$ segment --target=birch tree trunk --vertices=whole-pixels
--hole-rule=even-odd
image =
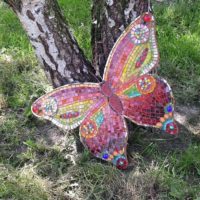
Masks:
[[[93,0],[92,19],[93,19],[92,32],[92,37],[93,59],[93,65],[98,72],[103,76],[104,68],[109,54],[114,44],[118,38],[124,30],[129,24],[133,20],[144,12],[148,12],[148,0]]]
[[[74,37],[69,31],[69,27],[63,16],[56,0],[5,0],[3,1],[10,5],[18,17],[28,36],[32,45],[34,48],[39,61],[45,72],[49,81],[56,87],[69,83],[76,82],[94,82],[97,80],[94,76],[95,73],[97,77],[100,75],[102,76],[107,58],[115,42],[126,26],[140,14],[148,10],[148,0],[93,0],[92,16],[93,22],[91,34],[92,34],[92,40],[93,58],[92,63],[89,62],[83,53]]]
[[[48,80],[52,82],[53,86],[56,87],[72,82],[76,82],[95,81],[95,78],[91,75],[96,73],[90,62],[87,60],[72,34],[70,33],[68,25],[65,21],[61,13],[60,9],[56,0],[5,0],[5,2],[9,4],[17,15],[24,28],[28,35],[31,43],[35,50],[37,57],[44,69],[47,76]]]

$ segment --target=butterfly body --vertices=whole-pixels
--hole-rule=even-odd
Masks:
[[[50,120],[55,124],[62,128],[70,130],[80,126],[79,130],[82,143],[90,150],[93,155],[104,160],[111,162],[120,169],[125,169],[128,165],[126,153],[128,131],[125,120],[126,118],[139,125],[158,128],[170,134],[176,134],[178,130],[173,117],[174,107],[174,100],[170,86],[165,80],[155,75],[149,73],[152,69],[158,66],[159,57],[157,47],[155,36],[155,28],[154,17],[149,13],[145,13],[130,24],[130,25],[119,38],[113,48],[108,58],[102,83],[71,84],[58,88],[36,100],[32,106],[32,112],[38,117]]]
[[[111,88],[109,83],[107,82],[102,82],[104,83],[100,84],[101,88],[101,91],[104,96],[107,97],[107,98],[109,105],[116,113],[121,114],[123,113],[123,106],[121,101],[119,97],[114,93],[112,88]]]

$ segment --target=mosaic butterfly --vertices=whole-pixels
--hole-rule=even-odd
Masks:
[[[108,58],[102,83],[69,84],[58,88],[36,100],[32,106],[32,111],[34,115],[51,121],[58,126],[70,130],[80,126],[80,137],[82,142],[91,152],[95,156],[104,160],[111,162],[120,169],[126,169],[128,165],[126,152],[128,131],[125,120],[126,118],[139,125],[159,128],[170,134],[175,134],[179,131],[173,117],[174,107],[174,101],[171,89],[167,82],[155,75],[151,75],[149,71],[158,66],[159,59],[159,55],[157,47],[155,32],[155,20],[152,14],[148,13],[144,13],[129,25],[129,27],[124,31],[115,44]]]

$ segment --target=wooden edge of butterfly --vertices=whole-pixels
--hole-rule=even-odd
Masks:
[[[58,88],[47,94],[41,97],[33,103],[31,110],[35,116],[49,120],[58,126],[65,129],[70,130],[80,126],[80,137],[82,142],[90,151],[94,156],[113,163],[119,169],[127,169],[128,163],[126,152],[128,133],[125,118],[126,118],[139,125],[158,128],[172,135],[178,133],[178,128],[174,120],[174,100],[171,89],[167,81],[155,75],[150,74],[151,70],[158,66],[159,56],[156,40],[155,27],[155,21],[152,13],[144,13],[128,26],[116,42],[109,56],[105,69],[103,83],[69,84]]]

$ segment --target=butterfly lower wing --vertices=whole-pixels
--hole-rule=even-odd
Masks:
[[[109,56],[106,66],[104,74],[104,80],[109,82],[112,88],[115,88],[129,81],[149,72],[158,65],[159,59],[155,33],[155,24],[154,17],[149,13],[145,13],[130,24],[126,30],[124,31],[115,44]]]
[[[96,104],[92,108],[80,127],[80,135],[82,142],[90,151],[93,155],[106,161],[112,162],[115,165],[120,169],[125,169],[128,164],[126,155],[127,137],[127,129],[125,121],[123,116],[119,115],[109,107],[107,99],[106,98],[101,100]]]
[[[86,84],[71,84],[60,87],[45,95],[41,97],[33,103],[32,107],[32,111],[35,116],[42,118],[47,119],[51,121],[58,126],[62,128],[70,130],[75,128],[81,124],[87,114],[87,113],[90,108],[98,99],[102,97],[102,95],[100,92],[99,84],[91,83]]]
[[[155,127],[159,128],[166,132],[170,134],[175,134],[178,132],[178,128],[174,120],[173,114],[174,110],[174,101],[171,89],[166,81],[158,77],[150,75],[144,75],[139,78],[128,85],[127,84],[125,89],[119,94],[123,105],[125,117],[129,118],[130,120],[139,125]]]

